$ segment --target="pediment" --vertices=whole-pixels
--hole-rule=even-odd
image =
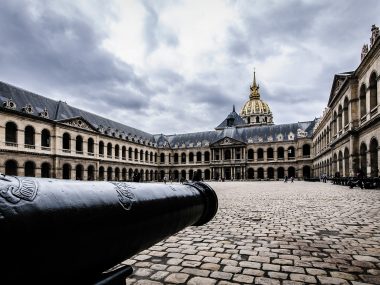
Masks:
[[[221,146],[219,147],[226,146],[233,146],[237,145],[241,146],[246,144],[242,141],[238,140],[228,137],[224,137],[224,138],[218,140],[211,144],[211,147],[216,147]]]
[[[71,118],[58,121],[66,125],[73,127],[90,131],[97,131],[97,129],[90,123],[85,119],[82,117],[73,117],[75,118]]]

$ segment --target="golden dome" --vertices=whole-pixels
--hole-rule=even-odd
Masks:
[[[240,114],[242,117],[254,115],[267,115],[271,114],[271,111],[267,103],[259,99],[251,99],[245,103],[242,109]]]
[[[254,123],[266,124],[267,123],[272,123],[273,119],[271,111],[268,104],[262,100],[260,98],[259,86],[256,82],[255,71],[254,73],[253,83],[250,87],[250,94],[249,99],[244,105],[240,113],[241,117],[245,119],[248,124],[251,124],[251,120],[250,117],[255,120]]]

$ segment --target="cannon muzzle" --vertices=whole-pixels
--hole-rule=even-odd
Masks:
[[[206,184],[198,182],[181,185],[150,184],[117,182],[89,182],[6,176],[1,176],[0,181],[0,239],[1,243],[0,264],[0,284],[7,284],[85,284],[96,283],[102,273],[139,252],[191,225],[200,226],[211,220],[217,212],[218,202],[215,192]]]

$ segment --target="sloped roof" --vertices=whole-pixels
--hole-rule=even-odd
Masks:
[[[223,121],[223,122],[218,125],[215,129],[222,129],[228,127],[227,121],[229,120],[227,119],[233,119],[232,127],[233,126],[244,125],[245,123],[245,122],[240,115],[235,112],[235,110],[233,110]]]
[[[316,120],[290,124],[259,126],[241,126],[245,124],[242,118],[233,110],[223,122],[214,131],[208,131],[191,133],[167,135],[162,134],[154,135],[145,132],[80,109],[73,107],[62,101],[56,101],[5,83],[0,81],[0,100],[4,102],[10,99],[16,104],[16,111],[22,112],[22,108],[30,104],[35,111],[29,115],[36,116],[46,108],[49,114],[49,120],[58,122],[64,120],[78,118],[82,118],[98,130],[102,128],[109,131],[107,134],[111,134],[117,130],[119,134],[123,132],[125,136],[129,136],[143,139],[155,143],[160,147],[169,147],[174,148],[202,146],[207,146],[217,141],[226,137],[240,141],[244,143],[273,141],[277,141],[277,136],[281,134],[285,142],[291,132],[294,136],[294,140],[298,138],[298,130],[302,131],[304,136],[311,137]],[[227,127],[227,118],[234,118],[234,123],[232,127]],[[0,109],[4,107],[1,103]]]
[[[327,105],[330,107],[332,102],[334,99],[337,93],[346,83],[350,77],[354,72],[352,71],[348,71],[350,72],[344,72],[337,74],[334,75],[334,77],[331,89],[329,98],[328,103]]]
[[[22,111],[22,108],[29,104],[36,110],[30,115],[39,116],[39,112],[41,112],[46,108],[49,114],[49,119],[55,121],[68,120],[66,119],[81,117],[83,118],[96,128],[100,128],[102,126],[104,130],[108,129],[110,134],[118,130],[119,133],[123,132],[126,136],[128,135],[150,141],[154,143],[154,139],[153,135],[126,125],[122,124],[100,116],[74,107],[62,101],[56,101],[31,92],[22,89],[0,81],[0,100],[3,102],[11,98],[16,105],[16,111]]]

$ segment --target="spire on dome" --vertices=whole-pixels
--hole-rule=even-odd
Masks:
[[[233,112],[235,112],[235,105],[233,103]]]
[[[252,86],[250,86],[251,93],[250,94],[250,99],[260,99],[259,86],[256,82],[255,70],[254,68],[254,73],[253,82]]]

